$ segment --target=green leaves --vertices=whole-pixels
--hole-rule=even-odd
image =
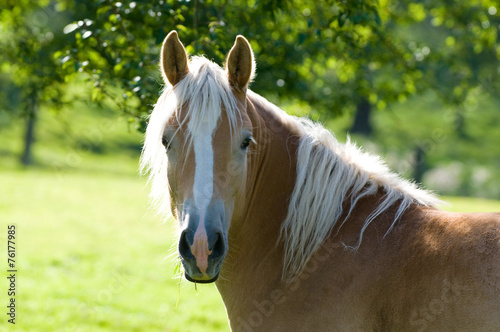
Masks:
[[[237,34],[244,34],[252,43],[258,65],[258,74],[252,87],[256,92],[276,98],[304,100],[320,112],[333,115],[352,110],[361,98],[381,107],[428,89],[436,90],[445,102],[462,103],[470,90],[489,81],[489,88],[497,89],[494,83],[498,77],[497,65],[500,55],[498,28],[500,23],[495,4],[489,1],[456,1],[451,7],[447,0],[401,1],[374,0],[334,1],[297,0],[291,1],[260,0],[256,1],[237,0],[229,2],[221,0],[160,0],[144,2],[120,2],[108,0],[60,0],[42,3],[29,0],[8,0],[6,8],[0,14],[4,63],[12,63],[8,70],[19,83],[34,81],[41,88],[70,79],[77,73],[84,73],[103,91],[93,93],[93,100],[109,99],[123,112],[136,119],[139,127],[157,99],[163,83],[158,71],[159,51],[162,40],[172,28],[177,30],[189,54],[203,54],[221,65]],[[34,27],[30,22],[42,22],[46,25]]]

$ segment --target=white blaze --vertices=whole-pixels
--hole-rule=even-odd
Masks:
[[[193,139],[194,152],[195,156],[195,163],[196,167],[195,170],[193,191],[194,201],[200,215],[201,222],[202,221],[213,194],[213,167],[214,161],[212,143],[212,130],[208,130],[200,135],[196,135]]]
[[[208,264],[208,257],[211,253],[208,247],[208,237],[205,226],[205,222],[206,212],[212,198],[213,192],[213,178],[214,160],[212,142],[212,134],[216,125],[201,128],[200,132],[193,136],[193,145],[195,157],[195,170],[193,192],[194,202],[199,214],[199,218],[198,225],[195,231],[193,244],[191,250],[196,259],[196,263],[201,272],[205,275]]]

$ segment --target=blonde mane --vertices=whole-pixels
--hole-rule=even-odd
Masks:
[[[397,205],[396,215],[385,235],[391,231],[394,225],[412,204],[434,207],[442,202],[429,192],[418,188],[414,183],[404,180],[390,170],[379,157],[363,152],[348,140],[346,144],[341,143],[325,128],[308,120],[295,118],[302,132],[297,154],[297,174],[295,186],[289,202],[288,214],[282,225],[282,235],[285,241],[285,250],[283,275],[285,279],[291,280],[303,271],[308,261],[330,235],[334,227],[339,223],[345,223],[361,198],[376,194],[381,188],[385,194],[377,208],[367,217],[361,230],[357,244],[349,248],[357,250],[361,244],[365,229],[377,218],[391,207]],[[343,212],[343,202],[349,199],[349,209],[345,218],[341,219]]]
[[[198,132],[205,126],[211,126],[219,120],[224,109],[231,127],[235,128],[241,115],[227,78],[227,72],[216,64],[203,57],[195,56],[189,60],[189,73],[175,86],[168,85],[160,97],[151,114],[147,128],[140,163],[140,170],[142,174],[149,173],[149,182],[152,186],[150,196],[153,204],[160,214],[168,215],[170,211],[170,199],[167,172],[168,159],[162,140],[167,123],[172,116],[176,116],[180,126],[187,124],[187,135],[185,144],[190,148],[192,144],[192,133]],[[187,108],[186,112],[187,116],[182,119],[180,117],[180,111],[182,107]]]

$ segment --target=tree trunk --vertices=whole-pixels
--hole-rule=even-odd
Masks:
[[[373,129],[371,122],[371,115],[372,107],[368,100],[363,97],[357,104],[356,112],[355,115],[354,122],[350,130],[351,133],[356,133],[368,136],[372,135]]]
[[[456,111],[455,116],[455,121],[454,126],[459,138],[465,139],[469,138],[467,133],[466,130],[465,119],[464,110],[460,109]]]
[[[418,144],[415,148],[414,152],[413,167],[413,176],[414,180],[418,183],[422,183],[423,176],[427,169],[426,156],[424,149],[419,145]]]
[[[21,161],[23,165],[27,166],[33,163],[32,151],[32,147],[34,142],[34,132],[37,114],[37,98],[36,93],[33,92],[30,97],[30,102],[27,107],[26,127],[24,141],[24,150],[21,157]]]

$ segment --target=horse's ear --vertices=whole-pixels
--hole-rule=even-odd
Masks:
[[[226,67],[230,84],[234,87],[244,92],[249,82],[253,79],[255,67],[254,60],[254,56],[250,44],[243,36],[239,35],[237,37],[234,45],[230,51],[226,63]]]
[[[179,39],[176,31],[171,31],[164,40],[161,52],[161,64],[163,75],[174,87],[189,71],[186,51]]]

